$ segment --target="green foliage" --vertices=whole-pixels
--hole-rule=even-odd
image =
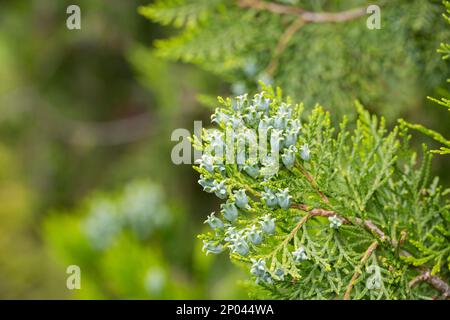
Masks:
[[[109,299],[113,298],[142,299],[172,299],[201,298],[207,295],[206,288],[210,289],[217,285],[223,286],[223,291],[216,293],[218,297],[239,296],[239,288],[229,288],[220,281],[211,284],[212,269],[215,265],[214,260],[199,256],[190,257],[190,244],[182,241],[184,235],[180,230],[186,224],[179,209],[170,207],[165,200],[160,187],[146,180],[138,180],[125,185],[122,189],[112,193],[98,193],[92,196],[74,212],[68,213],[55,212],[45,220],[44,235],[53,255],[64,265],[79,265],[82,274],[81,289],[74,292],[76,297],[86,299]],[[227,275],[222,280],[228,283],[235,283],[236,273]],[[184,267],[185,263],[194,264],[189,268]]]
[[[439,133],[433,130],[427,128],[419,124],[411,124],[401,120],[400,121],[405,124],[409,127],[423,133],[438,142],[445,145],[438,150],[433,150],[430,152],[441,154],[450,154],[450,140],[445,138]],[[440,47],[437,51],[442,54],[442,60],[448,60],[450,57],[450,43],[441,43]],[[437,104],[446,108],[450,111],[450,99],[445,98],[437,99],[430,97],[429,99]],[[450,14],[450,1],[443,1],[444,4],[447,10],[447,13]],[[444,18],[450,25],[450,17],[444,14]],[[450,78],[446,81],[450,82]]]
[[[33,190],[28,187],[25,178],[14,153],[4,144],[0,142],[0,254],[0,294],[3,298],[14,299],[53,299],[58,297],[58,284],[64,281],[64,277],[55,274],[56,269],[46,252],[41,243],[36,243],[35,236],[36,226],[40,223],[33,215],[33,205],[35,201],[33,195]],[[42,272],[43,268],[49,272]],[[59,295],[59,299],[65,296]]]
[[[174,1],[160,1],[141,8],[140,12],[153,21],[166,25],[171,25],[183,29],[172,38],[155,41],[157,55],[168,59],[194,63],[225,78],[233,84],[232,88],[235,94],[256,90],[258,80],[269,80],[281,87],[293,98],[302,98],[307,107],[317,103],[333,108],[336,118],[341,112],[352,113],[351,105],[356,97],[372,109],[377,109],[391,121],[411,106],[421,104],[428,92],[440,84],[446,77],[439,71],[442,67],[433,54],[433,47],[449,35],[440,18],[440,2],[419,0],[387,1],[312,1],[304,0],[291,3],[276,1],[244,0],[178,0]],[[340,12],[356,8],[364,8],[375,3],[381,7],[381,30],[369,30],[366,25],[367,14],[345,22],[333,23],[308,23],[295,25],[299,18],[294,12],[300,8],[314,12]],[[261,9],[263,5],[283,5],[288,12],[284,13]]]
[[[117,0],[98,2],[87,0],[76,1],[82,12],[82,31],[71,31],[66,28],[66,10],[72,1],[41,0],[37,3],[22,1],[5,1],[0,12],[0,59],[4,65],[0,71],[0,133],[2,140],[0,155],[0,196],[2,224],[0,228],[0,298],[67,298],[72,296],[86,298],[147,298],[152,297],[177,298],[228,298],[241,296],[234,280],[240,276],[235,272],[229,273],[231,265],[211,257],[205,257],[194,252],[194,236],[198,231],[199,208],[209,205],[192,192],[191,171],[189,167],[174,167],[167,157],[171,146],[170,135],[173,127],[187,127],[196,111],[197,103],[194,98],[197,91],[206,92],[217,83],[194,67],[166,62],[149,54],[148,39],[161,37],[161,29],[136,16],[136,2]],[[136,179],[148,178],[168,193],[180,195],[169,205],[174,219],[162,229],[151,229],[147,223],[135,224],[145,232],[151,231],[148,238],[140,239],[135,234],[131,223],[124,221],[111,245],[102,250],[93,241],[100,232],[108,232],[108,227],[83,220],[96,204],[107,203],[122,216],[128,216],[119,205],[126,190],[94,196],[98,201],[84,199],[97,190],[111,190]],[[144,286],[145,274],[152,266],[162,268],[164,276],[170,280],[161,292],[147,292]],[[66,288],[66,267],[71,264],[80,264],[82,273],[82,289],[71,291]],[[55,253],[56,259],[49,259],[47,252]],[[179,290],[173,286],[174,282],[179,282]],[[6,153],[9,161],[1,162]],[[52,226],[41,229],[43,223]],[[145,202],[138,199],[135,205]],[[213,271],[220,270],[220,277]]]
[[[115,194],[99,194],[91,198],[81,209],[81,215],[72,215],[55,214],[46,220],[45,233],[49,244],[58,257],[64,262],[80,266],[82,273],[82,287],[77,294],[80,298],[156,298],[183,297],[188,290],[192,290],[187,282],[175,282],[176,275],[170,274],[167,267],[168,261],[162,250],[150,247],[164,240],[164,231],[173,226],[173,215],[163,203],[161,192],[156,186],[146,181],[137,181],[129,184]]]
[[[430,182],[430,165],[432,156],[424,150],[423,160],[419,163],[416,153],[409,146],[410,137],[404,124],[388,131],[384,119],[372,116],[357,102],[358,121],[350,123],[344,118],[338,128],[332,126],[329,114],[318,105],[309,113],[303,112],[303,106],[283,99],[280,90],[275,91],[269,87],[251,99],[246,95],[231,99],[219,99],[220,105],[212,118],[219,128],[205,130],[201,141],[194,138],[194,147],[203,151],[203,157],[195,168],[201,175],[199,182],[207,192],[214,193],[225,202],[221,207],[220,213],[211,215],[207,221],[213,230],[201,235],[206,253],[216,254],[229,249],[231,259],[249,270],[255,283],[250,297],[268,297],[284,299],[328,299],[343,298],[366,299],[427,299],[440,295],[440,290],[415,280],[426,271],[437,276],[444,282],[449,278],[450,248],[448,234],[450,219],[449,190],[442,190],[437,178]],[[252,157],[251,146],[258,144],[258,159]],[[271,151],[266,157],[259,158],[266,144]],[[245,139],[245,148],[239,147],[240,139]]]
[[[210,10],[214,9],[220,0],[189,0],[185,1],[179,0],[157,0],[152,6],[142,7],[138,10],[141,14],[163,25],[173,25],[179,28],[184,27],[191,28],[196,26],[198,22],[206,19],[206,16]]]

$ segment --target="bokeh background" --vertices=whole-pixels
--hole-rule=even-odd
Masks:
[[[230,95],[234,84],[192,65],[162,61],[152,50],[153,40],[169,36],[174,31],[152,23],[137,13],[138,6],[148,4],[149,0],[129,1],[1,0],[0,5],[0,298],[25,298],[59,299],[82,298],[193,299],[246,298],[245,274],[224,256],[205,256],[201,251],[201,242],[195,237],[202,230],[205,217],[217,207],[216,198],[202,192],[197,182],[198,177],[189,165],[175,166],[169,158],[174,143],[169,138],[175,128],[193,129],[193,120],[208,122],[211,109],[201,103],[205,96]],[[429,105],[421,99],[408,112],[409,120],[417,120],[449,136],[450,122],[445,112]],[[82,9],[82,30],[66,29],[66,8],[71,4],[78,4]],[[77,264],[81,269],[81,290],[68,290],[66,286],[66,267]],[[434,173],[441,175],[445,186],[449,184],[448,160],[440,158],[435,161]],[[446,94],[439,85],[428,93],[437,96]],[[430,140],[418,135],[413,138],[416,145]]]
[[[174,166],[169,156],[173,143],[169,138],[173,129],[182,127],[192,130],[193,119],[208,118],[208,110],[201,107],[196,98],[199,93],[227,93],[227,86],[217,79],[191,66],[167,63],[154,57],[151,48],[153,39],[164,36],[166,31],[148,21],[137,13],[137,7],[149,1],[76,1],[82,9],[82,30],[66,29],[66,8],[75,2],[47,0],[28,1],[0,1],[0,298],[218,298],[245,297],[244,292],[236,283],[242,278],[240,272],[231,266],[226,257],[205,257],[196,236],[201,230],[204,218],[214,206],[214,199],[204,195],[190,166]],[[66,286],[66,267],[77,264],[81,269],[81,290],[68,290]]]

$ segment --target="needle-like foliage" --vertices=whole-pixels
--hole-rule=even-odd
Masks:
[[[413,129],[417,130],[432,138],[443,145],[439,150],[433,150],[430,152],[441,154],[450,154],[450,140],[446,138],[439,133],[433,130],[427,128],[422,125],[418,124],[412,124],[405,122],[401,119],[401,123],[405,123],[409,127]],[[450,59],[450,43],[441,43],[440,47],[437,51],[442,55],[442,59],[446,60]],[[450,111],[450,99],[446,98],[441,98],[440,100],[435,98],[429,97],[430,100],[434,101],[438,105],[442,106],[446,108]],[[444,1],[444,6],[445,4],[447,10],[447,14],[450,14],[450,1]],[[444,13],[444,18],[450,25],[450,17]],[[446,81],[450,82],[450,78]]]
[[[201,174],[199,182],[205,191],[217,195],[224,203],[205,221],[212,229],[201,236],[206,254],[229,253],[232,260],[247,268],[254,284],[251,296],[290,299],[430,299],[436,297],[448,297],[450,290],[448,285],[450,257],[449,237],[450,211],[449,190],[443,190],[437,179],[430,177],[431,154],[424,151],[422,161],[410,147],[407,128],[402,125],[390,130],[386,129],[384,119],[371,116],[360,104],[356,104],[358,119],[350,123],[344,118],[338,128],[333,126],[328,113],[318,106],[309,113],[305,113],[302,106],[282,97],[281,91],[267,87],[253,97],[245,95],[232,99],[219,99],[220,105],[212,117],[217,128],[204,130],[202,138],[193,138],[194,147],[204,152],[195,169]],[[257,157],[251,157],[256,145]]]
[[[385,115],[388,121],[394,120],[407,109],[420,104],[429,93],[446,79],[441,61],[435,56],[435,47],[449,37],[449,32],[440,16],[442,9],[441,0],[414,0],[380,1],[352,0],[341,1],[323,0],[276,1],[260,0],[162,0],[140,8],[141,14],[160,24],[173,26],[179,30],[173,37],[155,41],[157,55],[168,59],[194,63],[227,79],[232,85],[235,94],[255,91],[258,81],[272,82],[294,98],[301,99],[307,107],[318,103],[331,109],[337,118],[342,112],[351,113],[354,99],[359,99],[364,105]],[[369,29],[367,23],[372,11],[366,12],[369,5],[378,5],[380,9],[380,29]]]

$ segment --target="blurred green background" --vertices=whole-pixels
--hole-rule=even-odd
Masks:
[[[193,119],[208,118],[208,110],[200,107],[196,97],[198,93],[226,93],[226,86],[217,79],[191,66],[166,63],[154,57],[151,51],[152,39],[165,36],[163,30],[139,15],[136,9],[149,1],[56,1],[52,0],[26,1],[1,1],[0,9],[0,298],[218,298],[247,297],[237,283],[243,276],[231,266],[226,257],[205,257],[196,236],[201,230],[205,216],[215,205],[215,199],[204,195],[190,166],[174,166],[169,158],[172,145],[170,135],[174,128],[182,127],[192,130]],[[66,7],[76,3],[82,8],[82,30],[66,29]],[[81,269],[81,290],[68,290],[66,286],[66,267],[77,264]]]
[[[137,13],[138,6],[152,2],[115,0],[103,1],[1,0],[0,8],[0,298],[82,298],[193,299],[246,298],[244,274],[223,256],[204,256],[196,236],[201,230],[205,217],[217,207],[216,199],[202,192],[197,182],[198,177],[189,165],[175,166],[170,159],[170,151],[174,144],[169,138],[174,128],[186,128],[192,131],[194,119],[208,122],[210,110],[199,103],[199,94],[213,96],[230,94],[233,83],[223,82],[220,78],[191,65],[165,62],[156,57],[151,49],[153,40],[169,36],[172,31],[152,23]],[[410,120],[424,120],[425,124],[449,136],[448,118],[442,111],[422,104],[422,98]],[[66,29],[66,8],[71,4],[78,4],[82,9],[82,30]],[[81,290],[68,290],[66,267],[77,264],[81,269]],[[448,185],[449,174],[444,157],[435,161],[434,172],[444,177],[444,184]],[[417,135],[415,142],[431,141]]]

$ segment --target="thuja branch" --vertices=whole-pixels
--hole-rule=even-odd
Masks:
[[[440,278],[434,275],[432,275],[429,269],[424,267],[416,267],[421,272],[420,275],[415,278],[409,282],[409,287],[413,287],[421,282],[426,282],[442,293],[443,296],[448,299],[450,296],[450,285],[446,282]],[[412,256],[408,251],[402,250],[402,255],[407,256]]]
[[[347,218],[340,215],[336,212],[319,208],[311,208],[304,204],[292,204],[291,207],[307,212],[307,219],[314,216],[325,217],[336,217],[344,224],[352,224],[364,227],[368,231],[377,238],[383,242],[387,242],[394,247],[398,245],[397,241],[391,239],[377,226],[370,220],[365,220],[358,218]],[[428,283],[437,290],[446,298],[450,297],[450,286],[442,279],[436,276],[432,276],[429,269],[422,267],[416,267],[422,273],[409,283],[410,288],[420,282],[426,282]],[[411,256],[411,254],[405,250],[401,250],[400,254],[404,256]],[[357,280],[358,275],[353,282]],[[368,251],[372,248],[369,247]],[[375,249],[373,248],[370,253]]]
[[[356,269],[350,281],[346,291],[344,295],[344,300],[349,300],[350,298],[350,294],[356,281],[359,277],[361,274],[361,269],[369,258],[373,252],[378,246],[378,242],[374,241],[368,248],[361,259],[359,264]]]
[[[306,170],[304,168],[301,164],[297,164],[297,167],[317,193],[319,194],[323,201],[327,204],[329,204],[329,201],[326,195],[321,191],[320,190],[317,184],[317,183],[311,174]]]
[[[212,230],[201,235],[204,251],[208,254],[218,254],[229,250],[230,257],[247,265],[257,287],[264,287],[273,297],[293,299],[351,297],[357,292],[363,298],[373,298],[372,294],[366,290],[361,290],[364,266],[372,259],[381,261],[385,280],[378,297],[390,299],[428,297],[432,290],[422,285],[411,290],[407,283],[420,274],[410,285],[425,282],[447,297],[449,293],[446,270],[441,272],[438,268],[448,252],[445,236],[433,231],[445,229],[445,219],[436,215],[434,204],[442,204],[444,213],[448,213],[437,186],[426,181],[426,164],[416,170],[414,151],[409,149],[397,156],[395,152],[399,143],[395,135],[397,129],[387,136],[383,125],[362,108],[358,107],[359,121],[353,132],[347,131],[344,120],[339,135],[334,139],[334,128],[328,120],[328,116],[321,107],[316,107],[307,117],[302,117],[302,105],[282,100],[280,93],[269,87],[251,97],[245,94],[232,99],[219,99],[220,106],[211,117],[219,128],[205,130],[203,144],[196,147],[201,150],[215,150],[219,147],[239,158],[252,154],[250,148],[241,150],[235,145],[227,145],[227,128],[234,129],[233,140],[253,143],[259,140],[270,142],[270,149],[282,156],[266,156],[260,161],[224,164],[215,153],[204,153],[195,168],[200,174],[199,183],[205,191],[221,199],[220,211],[211,213],[205,221]],[[427,224],[421,223],[418,229],[424,234],[433,233],[443,241],[431,246],[428,240],[411,242],[420,252],[417,258],[404,250],[404,242],[411,226],[402,222],[417,218],[414,211],[421,212]],[[363,216],[343,213],[360,204],[360,198],[370,207],[381,209],[368,212]],[[385,225],[402,226],[399,237],[391,236],[374,222],[383,220]],[[414,197],[421,188],[432,188],[436,192],[427,194],[427,204]],[[338,209],[331,197],[335,194],[345,194],[348,202]],[[405,189],[400,195],[397,191],[406,181],[420,181],[420,185]],[[433,270],[440,273],[436,276],[423,266],[433,264]],[[389,183],[381,183],[380,177],[385,177],[388,172],[390,179]],[[399,171],[397,159],[405,164],[405,170]],[[269,130],[271,136],[261,135],[261,130]],[[322,184],[324,177],[336,183]],[[355,226],[339,231],[343,224]],[[345,178],[350,173],[356,176],[351,181]],[[298,18],[291,16],[291,23]],[[308,146],[315,146],[311,153]]]
[[[336,22],[342,22],[355,19],[360,17],[366,14],[366,8],[358,8],[340,12],[315,12],[307,11],[298,7],[291,6],[257,0],[238,0],[238,5],[244,8],[249,8],[259,10],[263,10],[278,14],[283,14],[294,15],[299,17],[305,22],[319,23]]]
[[[287,47],[289,42],[294,35],[306,22],[301,18],[296,18],[289,26],[285,31],[282,36],[281,36],[274,53],[272,60],[267,68],[266,73],[270,75],[273,75],[278,66],[279,58],[284,51]]]
[[[278,66],[279,58],[287,47],[290,40],[295,34],[305,23],[311,23],[342,22],[355,19],[365,14],[367,9],[363,8],[359,8],[335,13],[327,12],[312,12],[296,7],[257,0],[238,0],[238,5],[244,8],[249,8],[259,10],[263,10],[278,14],[285,14],[297,16],[297,18],[288,27],[279,40],[275,50],[274,54],[270,63],[266,70],[267,74],[272,75],[274,74]]]
[[[377,226],[370,220],[366,219],[366,220],[356,217],[351,218],[351,220],[340,215],[334,211],[317,208],[310,209],[306,204],[292,204],[291,207],[299,209],[308,213],[301,221],[300,226],[301,226],[310,218],[315,216],[328,217],[335,217],[340,220],[343,224],[353,224],[364,227],[367,230],[378,239],[383,242],[387,242],[395,248],[401,244],[395,240],[391,239]],[[410,282],[410,288],[419,282],[427,282],[442,294],[447,299],[450,295],[450,286],[443,280],[436,276],[432,276],[429,269],[422,267],[416,268],[422,273]],[[308,171],[298,164],[297,167],[320,196],[325,203],[329,205],[329,200],[320,190],[314,179]],[[360,271],[356,270],[348,286],[348,287],[343,299],[349,299],[351,291],[356,281],[360,275]],[[361,260],[360,265],[363,265],[377,247],[379,243],[375,241],[367,250]],[[411,256],[411,254],[405,250],[401,250],[400,254],[404,256]],[[296,227],[293,231],[294,235],[300,229]],[[291,239],[293,237],[291,232],[290,237]]]
[[[263,256],[264,257],[270,257],[274,256],[281,250],[288,245],[289,242],[295,237],[297,233],[300,229],[309,219],[312,215],[308,214],[307,215],[303,217],[289,234],[272,252],[268,254]]]

